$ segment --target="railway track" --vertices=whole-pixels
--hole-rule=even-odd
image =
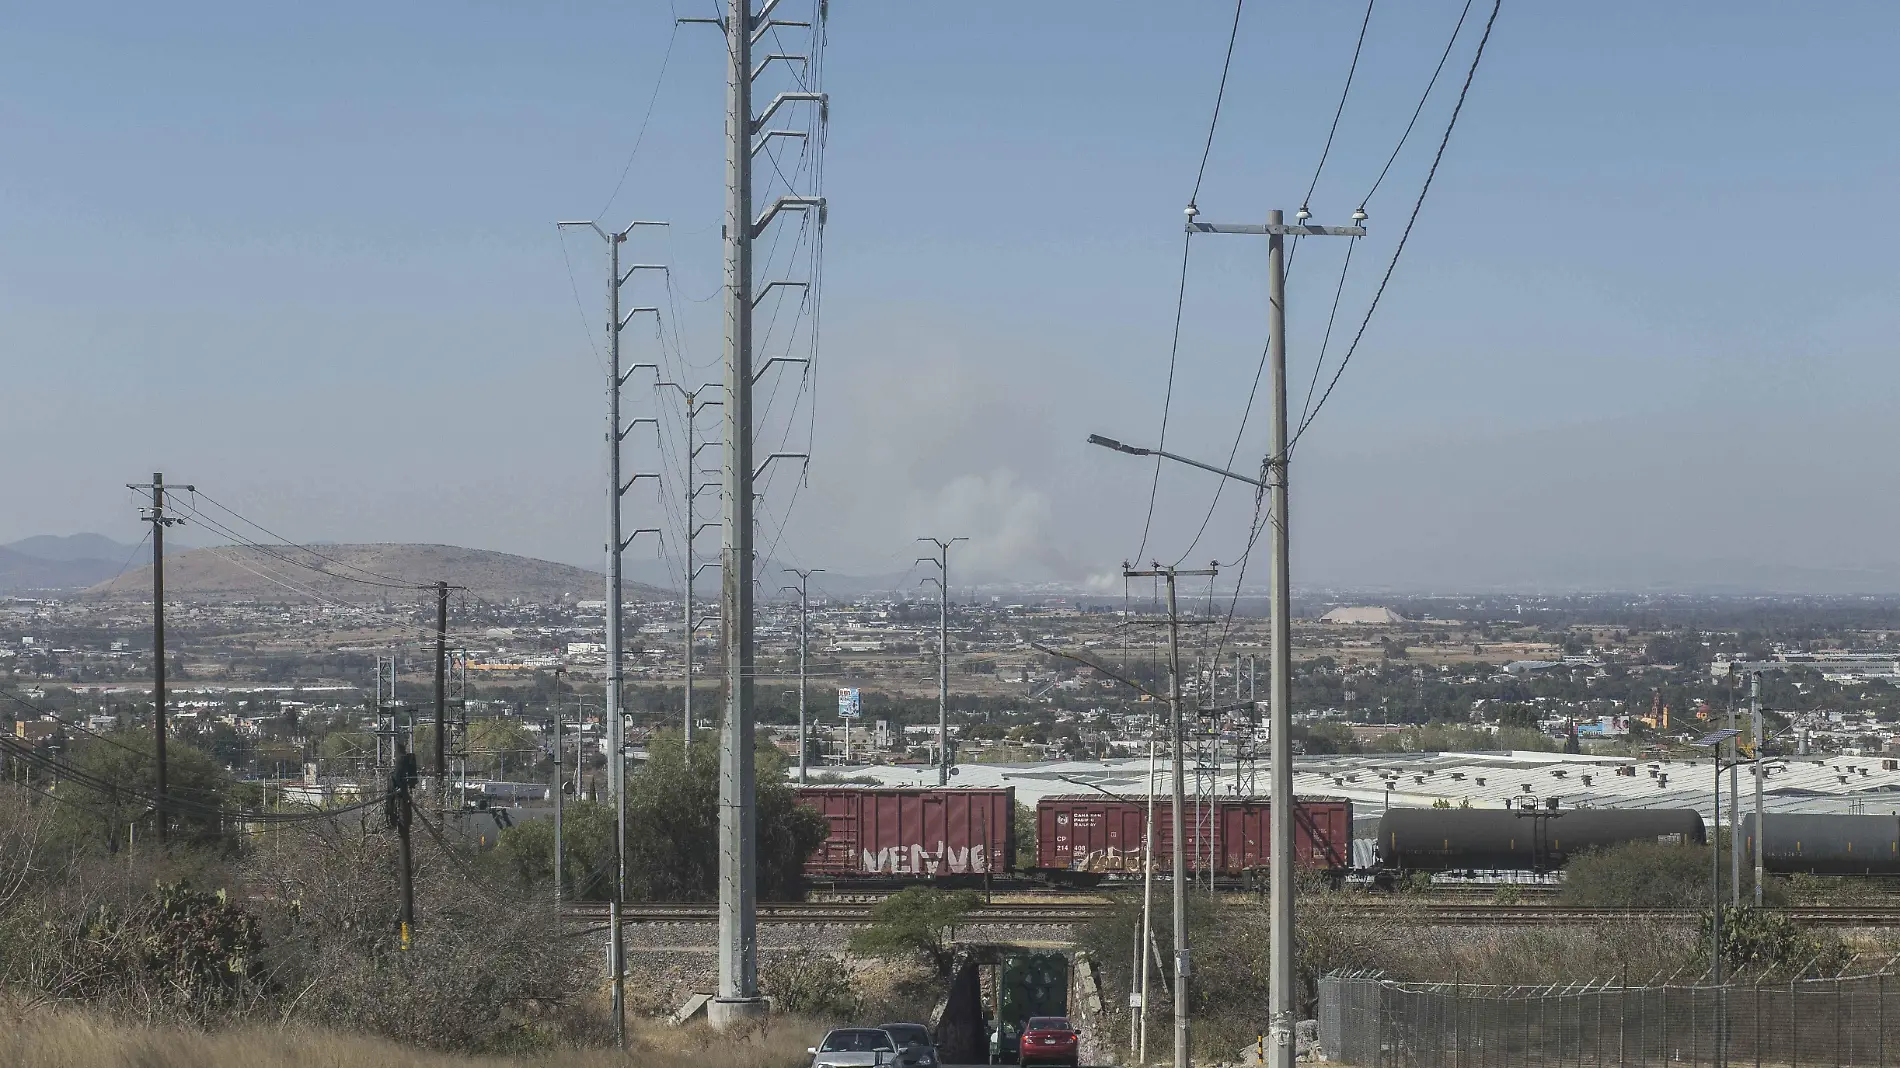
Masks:
[[[1617,922],[1646,921],[1675,924],[1697,924],[1703,913],[1699,909],[1643,907],[1582,907],[1551,904],[1487,905],[1395,902],[1387,904],[1355,904],[1344,907],[1345,914],[1356,919],[1384,922],[1409,922],[1422,926],[1512,927],[1523,926],[1565,927]],[[1795,906],[1770,910],[1803,924],[1828,927],[1900,927],[1900,906]]]
[[[1668,924],[1696,924],[1702,913],[1694,909],[1638,907],[1580,907],[1551,904],[1498,905],[1389,899],[1324,907],[1325,914],[1360,921],[1438,927],[1569,927],[1615,922],[1647,921]],[[969,913],[965,923],[1000,925],[1066,925],[1089,922],[1108,913],[1109,903],[996,902]],[[1813,926],[1856,928],[1900,928],[1900,905],[1800,906],[1773,910],[1800,923]],[[759,905],[758,922],[777,925],[794,924],[854,925],[870,923],[871,903],[808,902]],[[710,904],[641,904],[629,904],[622,910],[625,922],[643,924],[717,922],[717,907]],[[608,906],[598,901],[568,904],[564,914],[572,921],[593,924],[608,920]]]
[[[973,924],[1070,924],[1089,921],[1107,913],[1109,904],[1056,904],[999,902],[983,906],[969,914],[965,922]],[[873,903],[807,902],[762,904],[757,907],[757,922],[776,924],[869,924]],[[717,921],[717,906],[709,904],[661,904],[643,903],[624,906],[622,914],[626,923],[708,923]],[[567,917],[584,922],[605,922],[610,912],[605,902],[580,902],[566,906]]]

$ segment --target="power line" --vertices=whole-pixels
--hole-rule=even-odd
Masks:
[[[618,179],[606,202],[594,218],[604,218],[621,190],[647,134],[678,33],[679,23],[675,21],[669,37],[647,106],[634,142]]]
[[[1244,0],[1236,0],[1234,13],[1215,102],[1193,190],[1189,199],[1190,206],[1196,203],[1211,151],[1237,38]]]
[[[1301,211],[1303,217],[1307,213],[1311,198],[1329,155],[1352,85],[1362,50],[1375,0],[1368,0],[1342,92],[1322,152],[1305,196],[1302,200]]]
[[[1192,235],[1183,234],[1182,255],[1161,422],[1156,448],[1157,452],[1166,448],[1166,436],[1171,409],[1171,401],[1177,363]],[[1157,453],[1140,545],[1131,559],[1138,560],[1145,555],[1154,516],[1163,459]]]
[[[1302,404],[1301,421],[1303,425],[1310,411],[1313,394],[1327,354],[1343,294],[1343,289],[1349,270],[1353,251],[1359,239],[1352,239],[1348,244],[1323,338],[1306,394]]]
[[[1361,341],[1415,226],[1471,87],[1502,4],[1502,0],[1494,0],[1494,6],[1487,21],[1454,108],[1405,228],[1348,350],[1319,400],[1301,422],[1288,444],[1289,453],[1298,442],[1333,392]]]
[[[1467,0],[1439,61],[1402,135],[1372,186],[1361,200],[1361,211],[1379,188],[1409,138],[1442,72],[1475,0]]]

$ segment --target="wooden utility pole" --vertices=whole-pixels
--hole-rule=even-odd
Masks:
[[[165,654],[163,561],[164,553],[164,532],[167,526],[183,523],[184,519],[165,515],[164,485],[162,473],[155,471],[149,484],[128,484],[129,489],[149,489],[151,496],[142,518],[152,524],[154,667],[153,681],[154,723],[157,804],[154,816],[160,843],[168,840],[168,791],[166,669]],[[195,486],[188,485],[181,487],[189,492],[195,491]]]

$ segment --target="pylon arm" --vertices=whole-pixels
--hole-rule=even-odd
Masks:
[[[809,283],[805,281],[778,280],[770,282],[760,288],[753,298],[752,304],[755,309],[771,291],[779,287],[787,287],[808,288]]]
[[[807,21],[773,20],[755,17],[754,22],[755,27],[751,35],[751,42],[756,44],[768,32],[774,28],[811,28],[811,23]]]
[[[766,228],[781,211],[800,210],[816,207],[820,210],[820,218],[822,224],[826,198],[819,197],[786,195],[778,198],[768,210],[753,223],[753,234],[755,238],[763,233]]]
[[[771,139],[780,137],[787,138],[807,138],[807,132],[785,129],[764,131],[753,145],[751,149],[752,154],[756,155],[765,148]]]
[[[619,328],[624,329],[635,315],[643,313],[653,313],[658,321],[660,309],[656,307],[636,307],[630,309],[620,320],[618,324]]]
[[[659,473],[636,473],[629,478],[620,488],[620,492],[624,495],[636,483],[645,478],[660,479]]]
[[[764,362],[753,375],[753,382],[757,383],[774,364],[785,363],[808,364],[809,358],[783,357],[774,357]]]
[[[794,62],[808,65],[808,56],[794,54],[774,53],[766,56],[752,68],[751,77],[756,80],[765,69],[774,61],[780,61],[790,63]]]
[[[774,461],[782,459],[798,459],[808,464],[809,455],[804,453],[772,453],[761,463],[753,475],[754,482],[763,477],[765,471]]]
[[[663,539],[663,532],[656,528],[643,528],[634,531],[625,539],[622,542],[620,548],[624,550],[629,547],[638,536],[642,534],[651,534],[659,536]]]
[[[651,270],[668,271],[667,266],[662,264],[635,264],[628,267],[626,271],[619,277],[618,284],[624,285],[635,272],[643,270]]]

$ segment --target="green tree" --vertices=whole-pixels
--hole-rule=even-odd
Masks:
[[[1035,869],[1038,865],[1038,850],[1037,846],[1038,830],[1035,810],[1025,804],[1017,803],[1014,814],[1014,834],[1016,841],[1016,867],[1021,870]]]
[[[563,894],[575,900],[606,900],[611,898],[615,811],[609,804],[578,800],[566,802],[563,813],[564,865],[563,874]],[[492,860],[523,886],[537,888],[552,886],[554,858],[554,824],[552,818],[524,821],[501,832]]]
[[[115,787],[106,792],[71,781],[57,787],[62,802],[55,816],[55,834],[71,846],[82,848],[109,848],[128,841],[128,828],[136,827],[141,840],[155,832],[154,811],[157,794],[155,741],[143,732],[121,731],[76,743],[70,762],[80,777]],[[211,755],[174,739],[167,744],[167,795],[173,805],[169,820],[173,839],[208,844],[223,840],[228,832],[218,811],[225,803],[231,781]]]
[[[920,955],[929,961],[940,975],[948,976],[954,962],[955,930],[958,924],[981,903],[982,896],[972,891],[948,891],[913,885],[873,906],[870,925],[852,933],[849,947],[857,952],[875,955],[896,956]]]
[[[677,732],[659,732],[648,742],[649,761],[627,778],[627,898],[636,901],[710,901],[716,897],[718,865],[718,739],[702,738],[688,755]],[[756,838],[759,896],[764,900],[797,900],[803,896],[803,867],[828,830],[822,816],[799,804],[785,776],[786,757],[775,748],[762,744],[757,751]],[[615,819],[612,806],[575,803],[564,811],[567,865],[563,872],[575,898],[600,898],[610,896]],[[496,858],[521,884],[535,888],[551,884],[553,871],[552,820],[534,820],[502,831]]]

